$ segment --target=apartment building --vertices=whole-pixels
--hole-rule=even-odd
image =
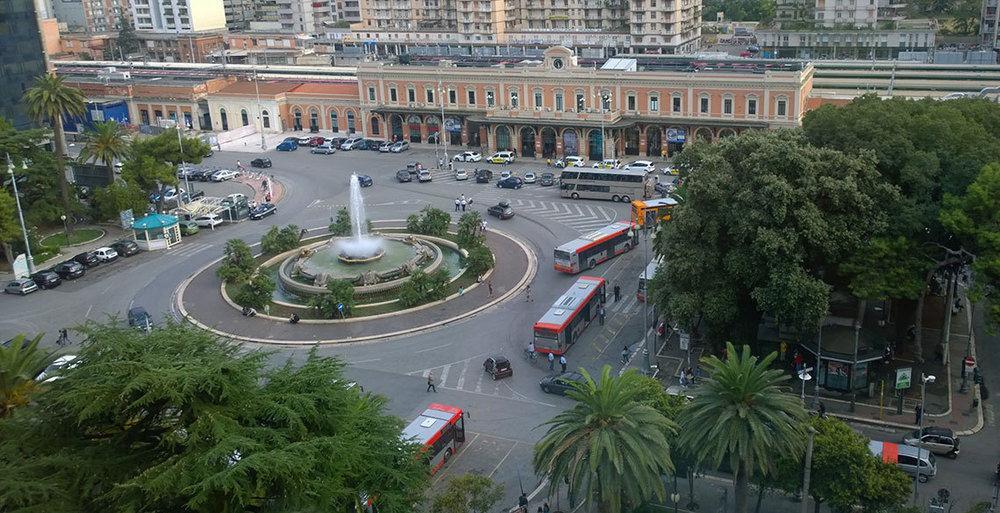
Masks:
[[[129,24],[131,20],[131,13],[128,0],[51,0],[51,15],[66,25],[66,32],[91,34],[108,32],[117,30],[120,18]]]
[[[1000,0],[983,0],[980,21],[981,25],[980,32],[982,43],[994,49],[1000,49],[1000,44],[998,44],[998,33],[1000,33],[1000,16],[998,16],[998,7],[1000,7]]]
[[[251,22],[278,22],[277,0],[224,0],[224,9],[227,27],[232,31],[243,31],[251,28]]]
[[[26,113],[22,96],[25,90],[32,85],[35,79],[45,72],[45,67],[42,38],[33,2],[7,2],[4,6],[0,20],[0,61],[3,65],[3,71],[0,75],[0,87],[5,94],[0,95],[0,116],[19,129],[27,128],[32,125],[32,121]]]
[[[336,5],[336,0],[277,0],[277,17],[282,31],[310,34],[322,33],[326,27],[332,26],[337,20]]]
[[[489,44],[546,46],[556,44],[578,47],[611,47],[639,53],[682,53],[698,48],[701,36],[702,0],[428,0],[416,5],[407,0],[361,0],[361,22],[352,26],[355,36],[366,43],[378,45],[441,44]]]
[[[226,20],[223,0],[131,0],[132,14],[134,26],[137,31],[145,31],[165,33],[196,32],[226,29]]]

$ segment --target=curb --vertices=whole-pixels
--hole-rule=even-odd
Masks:
[[[978,404],[976,408],[977,416],[977,423],[971,429],[957,432],[959,436],[970,436],[975,434],[982,430],[984,426],[983,402],[980,393],[980,386],[973,383],[972,392],[972,400]],[[965,309],[970,328],[969,335],[970,356],[976,359],[977,355],[975,333],[972,315],[972,306],[967,296],[962,299],[965,304]]]
[[[240,341],[282,346],[298,346],[324,344],[336,344],[340,345],[369,342],[379,339],[388,339],[438,327],[473,316],[484,310],[502,302],[518,294],[525,285],[534,278],[537,271],[537,258],[534,252],[518,238],[499,230],[490,229],[494,232],[509,239],[519,246],[526,255],[528,260],[528,271],[514,287],[493,301],[484,304],[466,313],[429,324],[392,332],[353,338],[317,340],[280,340],[266,339],[237,335],[213,328],[195,319],[189,315],[183,303],[183,296],[186,288],[194,278],[221,260],[217,259],[207,264],[190,275],[175,289],[176,299],[175,303],[181,318],[200,328],[222,337]]]
[[[97,227],[101,232],[101,235],[95,238],[89,240],[74,244],[68,244],[63,246],[59,246],[60,249],[65,248],[70,248],[84,246],[98,241],[108,235],[108,232],[105,228]],[[48,235],[39,240],[39,245],[45,239],[59,234],[61,232],[56,232]]]

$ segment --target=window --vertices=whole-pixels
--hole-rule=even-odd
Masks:
[[[488,90],[487,92],[486,90],[486,101],[487,107],[491,108],[495,106],[495,95],[493,91]]]
[[[575,104],[577,112],[583,111],[585,107],[585,97],[583,93],[577,91],[576,96],[576,100]]]
[[[270,125],[269,114],[267,110],[263,110],[261,113],[262,123],[263,128],[270,128]]]
[[[426,102],[429,103],[433,103],[434,101],[434,90],[432,89],[428,89],[424,92],[426,92]]]
[[[723,115],[733,115],[733,99],[730,97],[725,97],[723,100]]]
[[[378,118],[373,117],[371,120],[371,131],[372,135],[379,135],[380,131],[380,123]]]
[[[681,96],[675,94],[672,98],[672,113],[681,113]]]
[[[468,90],[467,93],[468,104],[471,105],[475,105],[476,103],[476,92],[473,90]]]
[[[228,131],[228,118],[225,109],[220,109],[220,118],[222,126],[222,130],[224,131]]]
[[[315,131],[319,129],[318,120],[318,111],[314,110],[310,110],[309,117],[310,115],[310,129]]]
[[[457,102],[457,91],[451,88],[448,92],[449,103],[452,104],[456,104]]]
[[[348,133],[353,134],[356,132],[355,120],[355,116],[353,111],[349,111],[347,114],[347,123]]]
[[[701,96],[699,104],[699,112],[702,114],[708,114],[710,106],[710,100],[708,96]]]
[[[510,99],[510,107],[513,109],[517,109],[519,105],[519,96],[518,91],[514,90],[509,91]]]
[[[331,122],[331,130],[335,133],[339,131],[338,115],[336,110],[331,110],[330,114]]]
[[[375,87],[369,87],[368,90],[368,100],[374,102],[376,99]]]
[[[249,123],[248,114],[246,110],[247,109],[241,109],[241,118],[242,126],[247,126]]]
[[[748,99],[747,112],[748,116],[757,116],[757,99],[753,97]]]
[[[394,87],[389,90],[390,101],[394,103],[398,101],[397,92],[396,88]]]
[[[629,94],[627,98],[627,110],[630,111],[635,111],[636,109],[636,96],[633,94]]]
[[[543,106],[543,95],[541,91],[535,91],[534,94],[534,106],[537,108],[542,108]]]
[[[560,92],[555,94],[555,111],[564,111],[564,98],[563,93]]]
[[[649,111],[654,112],[659,112],[659,99],[657,95],[651,95],[649,98]]]
[[[787,116],[787,99],[783,98],[779,98],[777,101],[776,113],[778,117],[783,117]]]
[[[408,98],[408,102],[412,103],[415,102],[415,90],[412,88],[408,88],[407,92]]]

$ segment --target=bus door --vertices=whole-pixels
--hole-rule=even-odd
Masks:
[[[459,417],[455,424],[455,429],[454,438],[457,443],[464,443],[465,441],[464,417],[465,413],[463,412]]]

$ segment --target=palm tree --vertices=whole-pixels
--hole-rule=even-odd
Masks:
[[[727,358],[723,360],[713,356],[702,360],[710,375],[679,417],[681,432],[679,443],[692,453],[699,462],[718,468],[725,461],[735,476],[736,513],[746,513],[748,505],[747,495],[748,483],[755,473],[765,474],[773,472],[777,454],[799,454],[804,438],[806,413],[798,398],[779,389],[779,384],[790,377],[782,371],[769,368],[778,354],[773,352],[762,360],[752,355],[749,346],[745,346],[739,354],[731,343],[727,343]]]
[[[40,385],[34,378],[54,361],[54,355],[41,350],[38,346],[41,339],[41,334],[29,341],[25,341],[25,335],[21,334],[15,337],[4,346],[0,346],[0,418],[9,414],[14,408],[28,404],[31,396]]]
[[[124,157],[127,153],[129,148],[125,138],[125,130],[117,121],[111,120],[94,123],[92,128],[84,132],[83,146],[79,157],[80,161],[86,163],[92,161],[96,163],[103,163],[108,169],[112,182],[114,173],[112,167],[115,161]]]
[[[550,483],[568,482],[571,497],[581,494],[590,507],[596,503],[601,513],[619,513],[626,507],[633,508],[654,497],[660,500],[666,498],[662,476],[672,471],[668,438],[675,430],[675,425],[661,413],[637,398],[642,391],[637,382],[639,375],[630,372],[618,377],[612,377],[610,366],[604,365],[599,383],[595,382],[585,370],[581,370],[585,379],[566,394],[577,402],[573,407],[544,424],[549,426],[545,435],[535,447],[533,463],[537,474],[549,477]]]
[[[57,76],[53,73],[48,73],[37,78],[34,85],[25,92],[24,99],[28,113],[40,122],[49,122],[54,134],[54,148],[63,207],[65,215],[71,215],[72,211],[70,200],[69,185],[65,175],[65,167],[63,159],[66,154],[66,146],[63,119],[64,115],[80,116],[84,113],[85,97],[79,89],[68,86],[64,83],[63,78]]]

